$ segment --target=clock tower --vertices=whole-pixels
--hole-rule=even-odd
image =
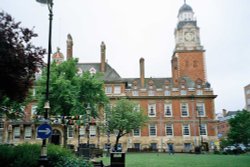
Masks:
[[[184,3],[179,10],[178,17],[178,21],[177,26],[174,33],[175,35],[175,47],[174,52],[172,58],[172,72],[173,82],[176,87],[183,77],[191,79],[194,83],[198,81],[204,83],[206,82],[205,65],[205,51],[200,43],[200,34],[196,19],[194,15],[193,9],[184,1]]]

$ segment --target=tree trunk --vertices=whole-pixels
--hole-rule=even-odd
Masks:
[[[116,138],[116,141],[114,147],[115,151],[117,151],[117,147],[118,147],[119,140],[121,137],[120,130]]]

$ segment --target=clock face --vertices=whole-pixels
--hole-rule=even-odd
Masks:
[[[188,33],[185,33],[185,40],[188,41],[193,41],[194,39],[194,33],[190,32],[186,32]]]

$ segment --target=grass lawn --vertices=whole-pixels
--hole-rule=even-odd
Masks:
[[[126,160],[125,161],[126,167],[250,167],[250,154],[236,155],[225,155],[205,154],[179,154],[169,155],[166,153],[158,153],[160,154],[154,153],[127,153],[125,158]],[[104,157],[100,159],[102,159],[105,165],[109,165],[110,163],[110,158],[106,157]]]

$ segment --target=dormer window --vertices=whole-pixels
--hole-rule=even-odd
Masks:
[[[155,95],[155,91],[153,90],[149,90],[148,92],[148,96],[154,96]]]
[[[90,74],[93,74],[91,75],[96,74],[96,69],[93,67],[92,66],[89,70]]]
[[[180,95],[187,95],[187,91],[185,90],[181,90],[180,93]]]
[[[181,85],[181,89],[185,89],[186,87],[186,80],[184,79],[182,79],[180,83]]]
[[[78,68],[77,73],[78,75],[82,75],[83,72],[81,68]]]
[[[140,93],[136,90],[133,90],[132,93],[133,96],[138,96],[139,94]]]
[[[199,89],[203,88],[202,87],[202,80],[198,79],[196,82],[196,87]]]

